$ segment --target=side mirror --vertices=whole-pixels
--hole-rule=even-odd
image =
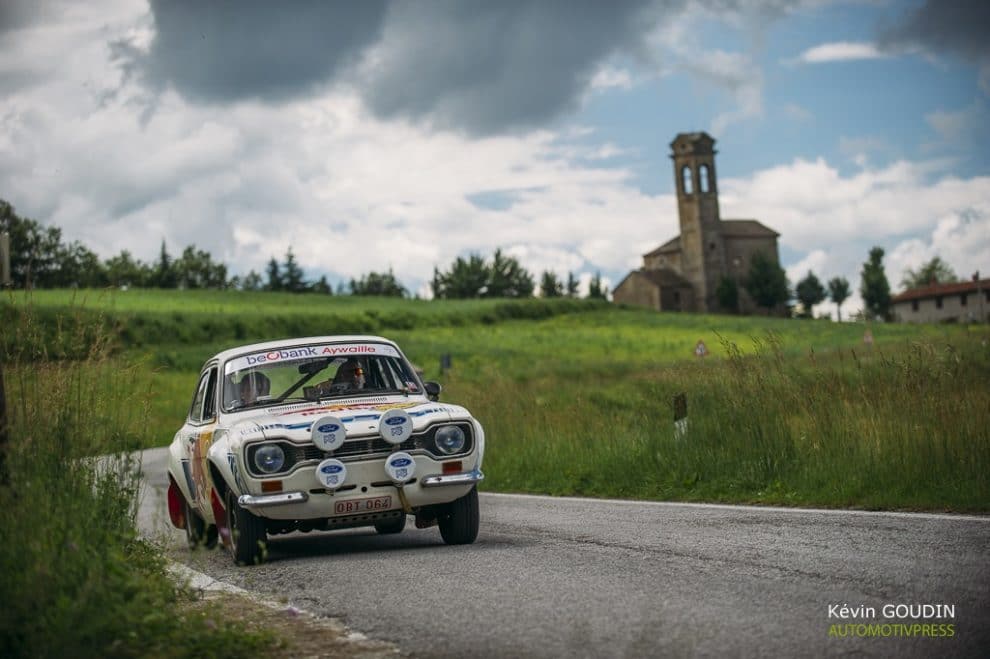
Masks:
[[[442,387],[438,382],[428,381],[424,383],[425,389],[428,399],[435,402],[439,400],[439,397],[442,390]]]

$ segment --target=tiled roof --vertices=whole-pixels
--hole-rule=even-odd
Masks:
[[[680,241],[680,236],[677,236],[648,253],[642,256],[646,257],[656,256],[661,254],[677,252],[681,250]]]
[[[640,269],[635,272],[643,276],[649,281],[659,287],[691,287],[691,283],[689,282],[680,275],[671,269],[662,268],[660,269]]]
[[[969,281],[953,283],[937,283],[923,287],[906,290],[891,298],[893,303],[921,299],[925,299],[948,295],[990,290],[990,279],[983,279],[976,281]]]
[[[751,219],[732,219],[728,220],[722,220],[721,225],[722,235],[730,237],[779,237],[779,233],[767,227],[758,221]]]

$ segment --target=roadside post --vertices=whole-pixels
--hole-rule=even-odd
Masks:
[[[446,371],[450,370],[452,361],[450,353],[443,353],[440,358],[440,374],[443,375]]]
[[[9,233],[5,232],[0,235],[0,287],[6,288],[11,286],[10,251],[10,242]]]
[[[686,393],[682,392],[675,395],[672,400],[674,417],[674,431],[675,439],[683,439],[687,432],[688,423],[687,414],[687,398]]]
[[[4,361],[2,351],[0,347],[0,485],[7,485],[8,479],[6,461],[6,456],[8,444],[8,434],[7,409],[4,384],[3,369],[3,365]]]

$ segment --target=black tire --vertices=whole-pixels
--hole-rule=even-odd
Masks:
[[[468,494],[447,505],[438,516],[438,523],[441,535],[445,543],[451,545],[470,544],[474,542],[477,537],[479,529],[479,511],[478,496],[476,487],[472,487]]]
[[[226,511],[227,523],[230,533],[232,558],[239,565],[251,565],[263,563],[267,554],[266,542],[267,538],[265,521],[239,505],[233,492],[228,490],[226,497]]]
[[[385,535],[390,534],[397,534],[402,532],[406,524],[406,514],[395,520],[377,523],[374,526],[377,532],[377,533]]]
[[[202,546],[208,549],[212,549],[217,545],[218,537],[218,532],[216,526],[208,526],[199,514],[193,510],[189,503],[185,501],[186,534],[188,546],[192,551]]]

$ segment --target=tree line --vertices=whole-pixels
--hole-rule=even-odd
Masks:
[[[308,280],[290,247],[281,262],[272,256],[262,274],[252,270],[245,275],[230,275],[226,265],[194,245],[187,246],[179,256],[171,256],[163,239],[157,260],[145,263],[126,250],[103,261],[80,241],[64,242],[60,228],[42,225],[34,220],[18,216],[11,204],[0,199],[0,232],[10,235],[10,260],[12,284],[18,288],[80,288],[123,287],[177,289],[232,289],[252,291],[314,292],[328,295],[337,294],[406,297],[411,294],[397,279],[391,269],[386,272],[369,272],[345,284],[339,281],[335,291],[325,275],[314,281]],[[434,270],[431,288],[436,298],[472,298],[489,297],[516,298],[531,297],[535,290],[534,277],[513,257],[506,255],[499,249],[490,260],[478,255],[457,258],[447,271]],[[566,284],[559,281],[555,273],[547,271],[542,274],[540,290],[545,297],[578,297],[578,281],[570,272]],[[602,284],[600,273],[591,279],[588,297],[605,299],[608,291]]]
[[[751,261],[748,273],[741,282],[756,304],[769,310],[786,305],[793,299],[797,304],[791,309],[797,318],[812,318],[812,308],[828,299],[837,305],[838,321],[842,320],[841,306],[851,295],[850,282],[844,277],[834,277],[825,284],[810,270],[796,285],[792,293],[784,269],[762,253],[756,253]],[[870,251],[861,269],[859,291],[865,307],[859,314],[864,319],[877,319],[890,320],[892,316],[892,295],[883,262],[885,250],[876,245]],[[908,290],[936,283],[949,283],[958,281],[956,274],[938,255],[915,269],[907,268],[900,283],[903,289]],[[716,290],[716,297],[723,310],[734,311],[738,309],[738,287],[734,279],[723,277]]]
[[[0,199],[0,232],[10,235],[10,262],[13,285],[18,288],[123,287],[178,289],[227,289],[405,297],[411,294],[391,272],[369,272],[347,283],[339,282],[335,291],[324,275],[314,282],[307,279],[290,247],[281,262],[272,256],[263,274],[252,270],[243,276],[230,274],[226,265],[194,245],[187,246],[179,256],[171,256],[163,240],[157,260],[145,263],[126,250],[103,261],[80,241],[63,242],[61,229],[18,216],[11,204]],[[489,260],[477,254],[457,258],[445,272],[435,268],[430,284],[435,299],[491,298],[523,298],[533,296],[538,289],[542,297],[578,297],[579,282],[571,271],[563,281],[553,271],[542,272],[539,282],[512,257],[497,249]],[[829,299],[836,304],[840,322],[842,305],[851,295],[849,280],[836,276],[824,284],[811,270],[792,290],[782,267],[763,253],[756,253],[751,260],[747,274],[740,282],[723,276],[716,289],[716,297],[722,310],[735,313],[739,308],[739,285],[745,288],[755,303],[769,311],[796,302],[792,309],[796,317],[811,318],[813,307]],[[883,266],[884,249],[873,246],[861,270],[860,294],[864,303],[863,318],[891,318],[891,290]],[[937,256],[915,269],[906,270],[900,284],[905,289],[958,280],[951,267]],[[608,291],[597,272],[590,282],[586,297],[607,299]]]

